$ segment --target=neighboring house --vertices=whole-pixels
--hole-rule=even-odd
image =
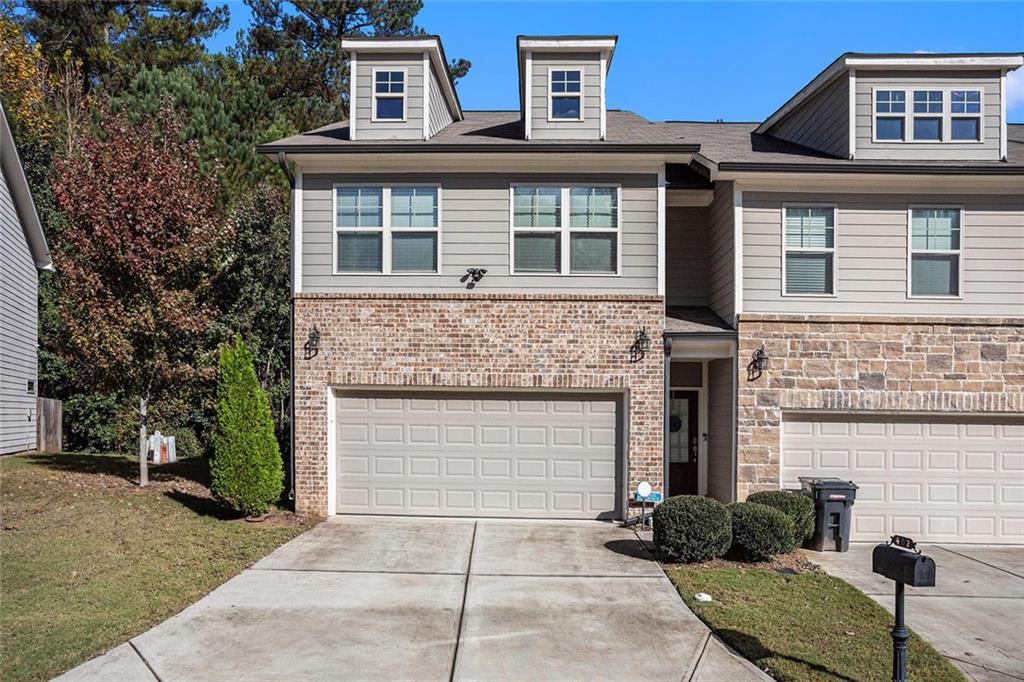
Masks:
[[[5,113],[0,105],[0,219],[0,455],[36,449],[36,414],[38,342],[37,321],[38,270],[52,270],[51,258]]]
[[[844,54],[763,123],[650,122],[633,113],[605,109],[605,95],[616,37],[518,37],[519,111],[463,111],[437,37],[344,40],[351,59],[351,119],[259,147],[294,172],[293,287],[297,354],[294,372],[296,500],[302,512],[590,518],[623,518],[640,480],[669,495],[694,493],[732,502],[758,490],[796,487],[800,476],[839,476],[859,483],[853,539],[878,540],[896,532],[931,541],[1024,543],[1024,125],[1006,125],[1006,75],[1024,62],[1022,54]],[[751,361],[762,344],[767,357],[760,372]]]

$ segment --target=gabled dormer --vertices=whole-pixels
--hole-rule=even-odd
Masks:
[[[529,140],[606,140],[606,81],[617,39],[613,36],[518,36],[517,43],[520,83],[520,102],[525,138]]]
[[[341,47],[350,54],[349,136],[351,140],[426,140],[455,121],[462,120],[463,114],[448,68],[440,38],[434,35],[396,38],[344,38]]]
[[[868,160],[926,161],[990,161],[1007,160],[1006,96],[1006,74],[1024,65],[1024,54],[870,54],[848,53],[841,56],[754,131],[799,144],[841,158]]]

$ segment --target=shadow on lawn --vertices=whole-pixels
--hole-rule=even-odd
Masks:
[[[175,501],[199,515],[221,520],[236,520],[244,518],[245,514],[229,508],[221,504],[213,498],[195,495],[179,490],[172,490],[164,493],[166,497]]]
[[[789,656],[772,650],[764,646],[759,639],[747,633],[729,629],[715,630],[715,634],[744,657],[752,661],[763,669],[764,665],[769,663],[768,659],[775,658],[788,660],[808,667],[813,670],[830,676],[836,679],[851,682],[857,682],[857,680],[832,670],[825,666],[802,659]]]
[[[70,453],[38,454],[25,455],[28,460],[53,470],[72,473],[115,476],[134,483],[138,482],[139,468],[138,459],[118,455]],[[203,457],[197,457],[166,464],[149,466],[148,473],[151,482],[171,482],[177,479],[186,479],[204,486],[209,486],[210,480],[208,462]]]

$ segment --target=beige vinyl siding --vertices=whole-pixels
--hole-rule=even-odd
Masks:
[[[707,306],[709,301],[709,283],[708,274],[709,266],[708,219],[709,209],[705,207],[668,207],[666,214],[666,304],[670,306]]]
[[[410,140],[421,140],[423,136],[423,87],[423,56],[419,54],[383,55],[358,53],[357,57],[356,110],[356,136],[361,140],[403,139]],[[375,103],[374,94],[373,72],[380,69],[406,70],[405,121],[372,121],[372,114]]]
[[[780,313],[879,314],[981,316],[1021,316],[1024,312],[1024,196],[805,194],[743,192],[744,257],[743,262],[744,303],[745,312]],[[781,206],[802,203],[835,203],[838,207],[836,239],[837,294],[833,298],[781,296]],[[909,206],[963,206],[961,299],[907,298],[908,260],[907,241]]]
[[[847,158],[849,153],[849,80],[845,72],[815,96],[787,115],[768,132],[773,136],[842,158]]]
[[[454,120],[438,80],[439,76],[431,65],[429,84],[429,119],[428,124],[431,137],[450,125]]]
[[[30,395],[27,390],[27,382],[37,383],[37,271],[13,202],[5,176],[0,171],[0,321],[0,425],[0,454],[36,449],[36,390]]]
[[[733,420],[734,404],[733,365],[736,361],[730,357],[708,361],[708,402],[707,485],[707,495],[723,503],[732,502],[734,497],[733,450],[733,442],[735,431]]]
[[[608,175],[561,175],[526,173],[502,175],[448,174],[367,175],[304,175],[303,199],[302,271],[304,292],[397,292],[436,293],[466,291],[466,283],[459,281],[469,267],[486,268],[488,273],[472,290],[478,293],[497,292],[532,292],[657,294],[657,176],[652,174]],[[621,276],[539,275],[510,275],[510,185],[517,183],[560,186],[615,183],[622,184],[621,222]],[[415,183],[441,184],[441,274],[393,275],[332,275],[332,185],[336,183],[386,184]]]
[[[733,182],[715,182],[714,196],[710,209],[709,262],[710,306],[714,312],[727,322],[732,323],[735,313],[735,271]]]
[[[857,159],[928,160],[999,160],[1001,124],[1001,81],[999,72],[889,72],[857,71],[855,116],[856,124],[856,155]],[[982,142],[873,142],[873,89],[907,91],[907,111],[912,109],[913,89],[982,89]],[[949,112],[949,96],[944,101],[944,111]],[[912,137],[909,121],[906,136]]]
[[[600,85],[600,56],[596,53],[566,53],[534,53],[532,60],[531,101],[531,139],[539,140],[566,139],[600,139],[601,98]],[[582,95],[583,121],[563,120],[548,121],[549,105],[549,69],[582,68]]]

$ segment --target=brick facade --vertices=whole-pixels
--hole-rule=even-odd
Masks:
[[[1024,409],[1024,320],[986,319],[788,316],[743,314],[738,322],[740,369],[737,418],[738,440],[737,495],[739,500],[758,490],[778,488],[780,476],[780,427],[783,411],[823,411],[865,413],[913,412],[924,413],[1021,413]],[[770,357],[769,368],[757,379],[747,380],[744,364],[762,343]]]
[[[659,345],[664,323],[664,299],[658,296],[536,295],[480,295],[467,293],[427,295],[401,294],[307,294],[296,296],[294,325],[298,349],[295,365],[295,434],[296,506],[298,512],[322,515],[327,513],[327,387],[407,387],[565,390],[600,389],[627,394],[629,478],[630,490],[641,480],[650,480],[657,490],[662,481],[663,361]],[[639,327],[647,327],[653,349],[640,362],[630,363],[628,350]],[[313,323],[322,331],[318,356],[305,360],[300,349]]]

